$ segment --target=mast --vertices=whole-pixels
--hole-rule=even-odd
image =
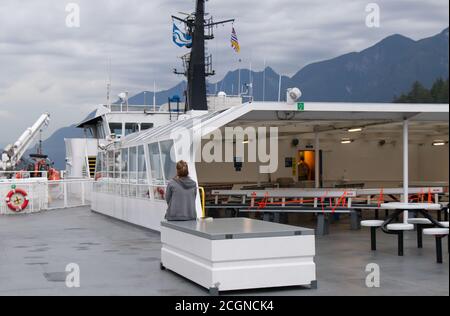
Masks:
[[[187,94],[189,98],[188,105],[190,109],[197,110],[207,110],[206,87],[205,60],[205,17],[204,19],[205,11],[205,0],[197,0],[197,4],[195,18],[195,23],[193,35],[193,42],[190,59],[188,74],[188,90]]]
[[[183,56],[182,58],[185,69],[185,72],[179,72],[175,69],[175,74],[181,74],[187,77],[186,101],[188,110],[199,110],[204,111],[208,110],[206,92],[206,77],[216,74],[212,69],[212,56],[206,56],[205,51],[205,40],[212,40],[214,37],[212,30],[213,27],[219,24],[224,24],[230,22],[234,22],[234,19],[214,23],[211,19],[205,21],[205,0],[196,0],[196,11],[194,16],[190,15],[185,20],[175,16],[171,17],[185,24],[189,35],[192,36],[192,45],[190,54]],[[205,34],[205,28],[207,31]]]

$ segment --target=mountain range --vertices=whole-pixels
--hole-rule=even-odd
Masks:
[[[426,87],[430,87],[437,78],[441,77],[445,79],[449,77],[449,29],[447,28],[437,35],[416,41],[398,34],[387,37],[375,45],[360,52],[353,52],[332,59],[310,64],[304,67],[291,77],[282,76],[282,92],[291,87],[299,87],[303,93],[302,100],[307,101],[340,102],[390,102],[403,93],[409,90],[415,81],[419,81]],[[278,101],[280,75],[270,67],[266,67],[265,71],[251,72],[247,69],[240,69],[242,84],[249,83],[251,77],[253,84],[253,94],[255,101]],[[230,95],[237,94],[237,88],[239,80],[239,69],[227,73],[223,79],[216,83],[208,83],[208,94],[214,94],[222,90]],[[182,96],[186,86],[186,82],[182,82],[176,86],[168,90],[156,93],[156,103],[159,105],[167,102],[168,98],[174,95]],[[147,104],[152,103],[153,92],[142,92],[129,99],[129,103],[135,105],[142,105],[146,96]],[[263,85],[265,75],[265,92],[263,96]],[[285,99],[284,92],[280,98]]]
[[[306,101],[341,102],[391,102],[397,97],[410,90],[413,83],[417,81],[421,82],[425,87],[429,88],[437,78],[449,78],[449,28],[436,35],[416,41],[401,35],[393,35],[362,51],[349,53],[332,59],[310,64],[304,67],[291,77],[282,76],[282,92],[291,87],[299,87],[303,93],[302,100]],[[264,71],[251,72],[247,69],[241,69],[241,84],[249,83],[251,76],[253,84],[253,93],[255,101],[278,101],[279,81],[280,75],[268,66]],[[82,137],[82,131],[70,126],[56,131],[50,138],[43,142],[44,149],[55,162],[57,168],[64,169],[65,153],[64,138],[77,137]],[[235,70],[227,73],[223,79],[216,83],[208,83],[208,93],[212,94],[222,90],[230,95],[236,93],[238,84],[239,70]],[[156,103],[160,105],[166,103],[169,97],[176,95],[182,96],[186,86],[186,82],[181,82],[173,88],[156,93]],[[130,105],[153,104],[153,92],[144,91],[128,99]],[[263,96],[263,79],[265,75],[265,92]],[[285,99],[284,92],[281,99]]]

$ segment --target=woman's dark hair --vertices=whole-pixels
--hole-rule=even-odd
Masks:
[[[184,178],[188,176],[189,175],[188,164],[184,161],[182,160],[178,162],[176,166],[177,172],[177,176],[180,178]]]

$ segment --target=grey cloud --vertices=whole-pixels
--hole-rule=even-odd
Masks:
[[[47,135],[55,129],[78,121],[97,104],[105,101],[108,59],[112,60],[113,95],[126,90],[133,93],[152,89],[154,79],[161,89],[169,88],[183,79],[172,74],[172,68],[181,66],[178,58],[187,51],[176,47],[171,42],[171,15],[179,11],[193,12],[194,1],[176,0],[167,1],[125,0],[21,0],[0,0],[0,57],[2,68],[0,75],[0,143],[11,142],[44,111],[51,112],[53,121]],[[230,26],[216,28],[216,40],[208,44],[208,49],[214,56],[217,75],[212,81],[219,80],[229,71],[238,67],[238,59],[243,58],[242,67],[249,67],[250,60],[254,69],[261,70],[265,62],[279,72],[290,76],[307,64],[349,52],[362,50],[389,35],[397,33],[417,39],[433,35],[448,26],[448,10],[449,4],[447,0],[382,0],[378,1],[358,0],[281,0],[275,1],[247,0],[212,0],[207,3],[208,9],[216,19],[233,17],[237,19],[235,25],[242,47],[242,54],[236,55],[229,46]],[[81,29],[70,29],[65,26],[65,5],[70,2],[79,3],[81,10]],[[365,26],[365,6],[370,2],[377,2],[381,8],[381,29],[370,29]]]

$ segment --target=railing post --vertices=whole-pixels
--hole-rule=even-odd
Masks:
[[[84,207],[85,203],[86,205],[85,200],[85,190],[84,181],[81,181],[81,203]]]
[[[64,180],[63,183],[63,188],[64,204],[64,208],[67,208],[68,206],[67,188],[67,184]]]

